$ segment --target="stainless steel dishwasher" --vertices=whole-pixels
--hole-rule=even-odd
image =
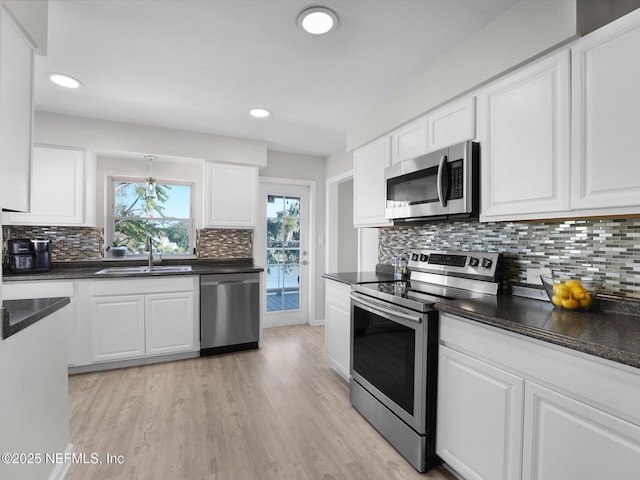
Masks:
[[[200,281],[201,356],[258,348],[260,330],[259,291],[259,273],[240,273],[232,274],[202,275]]]

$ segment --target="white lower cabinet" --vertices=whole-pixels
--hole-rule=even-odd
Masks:
[[[193,293],[183,292],[184,293],[147,295],[145,299],[145,337],[147,354],[164,354],[192,350],[194,341],[193,336],[194,329],[193,314]]]
[[[149,279],[105,280],[93,281],[91,285],[91,343],[92,347],[91,360],[97,362],[132,359],[147,356],[193,351],[195,344],[194,326],[195,322],[194,309],[194,277],[170,277]]]
[[[325,305],[325,357],[332,367],[337,372],[344,378],[348,380],[350,377],[350,355],[351,351],[350,342],[350,285],[331,280],[326,280]]]
[[[525,431],[523,479],[528,480],[560,479],[567,480],[603,479],[630,480],[640,478],[640,427],[566,396],[530,382],[526,382],[525,395]]]
[[[448,464],[466,479],[544,480],[637,479],[640,469],[640,370],[560,347],[447,314],[441,314],[441,346],[439,356],[438,401],[438,421],[436,435],[436,453]]]
[[[441,347],[439,363],[438,414],[438,455],[466,479],[516,479],[520,477],[522,426],[522,404],[524,389],[524,379],[445,347]]]
[[[145,355],[145,320],[144,295],[123,295],[92,298],[91,303],[92,360],[97,362],[133,358]]]

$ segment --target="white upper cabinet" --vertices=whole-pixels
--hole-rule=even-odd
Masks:
[[[427,151],[429,152],[437,150],[469,140],[475,139],[476,133],[475,100],[474,95],[451,103],[429,114],[427,118]]]
[[[5,9],[0,6],[0,172],[0,207],[10,210],[21,211],[29,211],[29,181],[31,165],[32,124],[33,110],[33,48]]]
[[[255,228],[256,224],[258,185],[258,172],[257,167],[250,166],[204,162],[204,227],[223,228]]]
[[[423,117],[409,123],[395,131],[391,135],[391,163],[395,164],[404,160],[412,158],[426,154],[428,150],[427,145],[427,118]]]
[[[481,148],[481,188],[482,196],[481,221],[510,220],[550,217],[552,212],[565,212],[569,209],[570,155],[570,59],[568,50],[564,50],[535,62],[478,91],[478,123]]]
[[[391,133],[391,165],[396,163],[475,138],[475,97],[469,96],[451,103],[403,126]]]
[[[386,192],[385,168],[390,167],[390,137],[383,137],[359,148],[354,151],[354,227],[376,227],[393,225],[391,221],[385,218]]]
[[[82,149],[35,146],[33,152],[31,179],[31,205],[29,213],[10,213],[3,215],[4,223],[9,224],[44,225],[49,226],[96,226],[96,158],[93,153]]]
[[[572,207],[578,209],[606,209],[605,214],[640,213],[640,162],[637,155],[638,145],[636,137],[640,131],[640,63],[637,56],[640,51],[640,9],[580,39],[572,48],[573,88],[573,158]]]

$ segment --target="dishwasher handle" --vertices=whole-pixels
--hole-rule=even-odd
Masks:
[[[259,283],[259,279],[246,279],[248,280],[237,281],[239,280],[219,281],[202,281],[200,285],[203,286],[229,285],[239,285],[248,284]]]

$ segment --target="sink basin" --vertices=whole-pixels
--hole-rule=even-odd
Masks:
[[[187,272],[192,270],[192,267],[187,265],[168,265],[166,266],[156,266],[150,267],[146,266],[126,267],[112,267],[96,272],[96,274],[106,274],[120,275],[141,274],[167,273],[178,272]]]

